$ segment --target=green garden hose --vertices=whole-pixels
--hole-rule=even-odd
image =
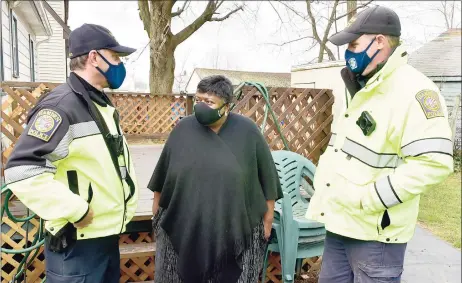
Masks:
[[[1,253],[16,254],[24,254],[24,258],[22,259],[18,268],[18,272],[14,277],[14,282],[20,278],[26,271],[28,267],[34,260],[37,256],[39,249],[44,243],[44,237],[43,220],[40,218],[39,230],[35,235],[34,239],[31,246],[23,249],[7,249],[1,248]],[[253,86],[259,91],[265,100],[266,103],[265,107],[264,118],[261,127],[261,133],[263,134],[267,124],[268,113],[270,113],[279,134],[287,151],[289,148],[288,143],[282,132],[280,125],[271,106],[270,99],[267,89],[263,84],[255,82],[242,82],[236,89],[234,93],[237,102],[239,101],[242,95],[242,86]],[[6,200],[4,204],[0,206],[0,217],[3,217],[5,213],[14,223],[23,222],[28,222],[36,216],[35,212],[29,216],[22,218],[18,218],[11,214],[9,207],[9,200],[13,194],[5,185],[1,185],[1,195],[5,194],[5,198]],[[233,103],[230,110],[233,110],[236,104]],[[34,249],[35,251],[28,261],[27,260]],[[45,282],[47,278],[44,278],[41,282]]]
[[[43,226],[44,224],[42,219],[39,219],[39,228],[32,242],[31,246],[23,249],[10,249],[0,248],[1,252],[9,254],[25,254],[19,265],[17,269],[17,273],[14,277],[13,282],[16,282],[26,272],[28,267],[30,266],[37,256],[40,248],[44,243],[44,231]],[[4,183],[1,187],[1,195],[5,194],[5,203],[0,206],[0,216],[2,219],[5,213],[12,221],[16,223],[21,222],[26,222],[27,227],[26,232],[26,236],[28,233],[29,221],[37,215],[35,213],[24,218],[18,218],[11,214],[9,207],[9,200],[13,194]],[[29,257],[33,250],[34,251],[33,255],[29,259]],[[45,282],[46,278],[41,281]]]
[[[271,106],[270,99],[267,89],[263,84],[256,82],[244,82],[239,85],[235,88],[234,95],[237,101],[239,101],[242,95],[242,87],[247,86],[252,86],[256,88],[262,95],[266,102],[265,109],[264,118],[261,127],[261,133],[263,134],[266,127],[268,113],[271,113],[272,118],[276,126],[278,132],[282,140],[286,150],[290,150],[288,143],[285,137],[282,133],[282,131],[280,127],[280,123],[278,122],[274,112]],[[231,112],[237,104],[233,103],[230,108]]]

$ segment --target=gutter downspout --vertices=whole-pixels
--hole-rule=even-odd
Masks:
[[[33,9],[36,15],[40,20],[43,27],[48,37],[52,35],[52,32],[44,21],[44,19],[40,13],[38,8],[35,2],[36,1],[31,1],[29,2]],[[43,16],[46,17],[46,15]]]

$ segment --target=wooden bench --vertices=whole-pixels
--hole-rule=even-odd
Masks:
[[[135,244],[123,244],[119,245],[120,258],[122,259],[126,258],[143,257],[154,256],[156,250],[156,246],[155,243],[137,243]]]

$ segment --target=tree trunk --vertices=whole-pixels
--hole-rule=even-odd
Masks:
[[[174,78],[174,73],[175,63],[174,54],[176,47],[172,42],[173,35],[170,29],[171,18],[170,16],[173,4],[173,1],[160,1],[154,5],[151,5],[150,33],[151,37],[150,46],[150,94],[159,94],[172,93]]]
[[[347,19],[348,23],[356,14],[357,10],[357,0],[348,0],[347,3],[347,10],[348,16],[347,14]]]
[[[172,90],[174,81],[174,77],[175,61],[174,56],[175,48],[172,46],[171,41],[164,44],[159,55],[154,49],[156,45],[151,42],[150,47],[151,51],[150,58],[150,94],[161,94],[172,93]]]

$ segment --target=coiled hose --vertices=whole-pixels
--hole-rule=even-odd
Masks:
[[[23,249],[9,249],[1,248],[1,253],[16,254],[24,254],[24,258],[22,259],[15,275],[12,283],[17,282],[38,255],[39,249],[44,243],[44,224],[41,218],[39,220],[39,229],[35,236],[31,246]],[[279,134],[282,140],[286,150],[290,150],[286,139],[282,133],[279,122],[278,122],[270,103],[270,98],[267,89],[263,84],[255,82],[243,82],[235,89],[234,94],[236,101],[239,101],[242,95],[242,87],[247,86],[254,86],[261,94],[266,102],[263,122],[261,126],[261,133],[263,134],[267,123],[268,113],[270,113]],[[35,213],[23,218],[18,218],[11,214],[9,207],[9,200],[13,194],[5,185],[1,185],[1,195],[5,195],[5,203],[0,206],[0,217],[4,217],[4,213],[14,222],[27,222],[26,239],[28,234],[29,221],[35,217]],[[233,110],[236,104],[234,102],[231,106],[230,110]],[[27,260],[32,252],[34,250],[34,254]],[[46,278],[43,278],[42,283],[46,281]]]
[[[10,249],[0,248],[2,253],[13,254],[25,254],[19,265],[17,269],[17,272],[13,279],[11,283],[19,282],[18,281],[24,273],[24,276],[28,268],[32,263],[38,255],[39,249],[44,243],[44,222],[40,217],[39,221],[39,225],[37,233],[35,235],[31,246],[23,249]],[[5,203],[0,206],[0,216],[2,219],[5,213],[12,221],[16,223],[21,222],[26,222],[26,244],[28,241],[28,237],[30,220],[34,218],[36,214],[29,215],[29,210],[27,208],[28,216],[23,218],[19,218],[14,216],[9,209],[9,201],[12,195],[13,195],[12,191],[7,188],[5,183],[1,187],[1,195],[5,195]],[[46,278],[42,279],[42,283],[45,282]],[[32,256],[29,255],[34,251]]]
[[[271,106],[270,99],[267,89],[263,84],[256,82],[244,82],[238,85],[234,91],[234,95],[237,101],[239,101],[242,95],[242,88],[245,86],[252,86],[256,88],[262,95],[266,102],[264,116],[263,121],[261,127],[261,132],[263,135],[266,126],[268,114],[269,112],[276,126],[278,132],[283,142],[284,146],[286,150],[290,150],[288,143],[281,130],[280,125]],[[232,111],[236,105],[236,103],[232,103],[229,111]]]

